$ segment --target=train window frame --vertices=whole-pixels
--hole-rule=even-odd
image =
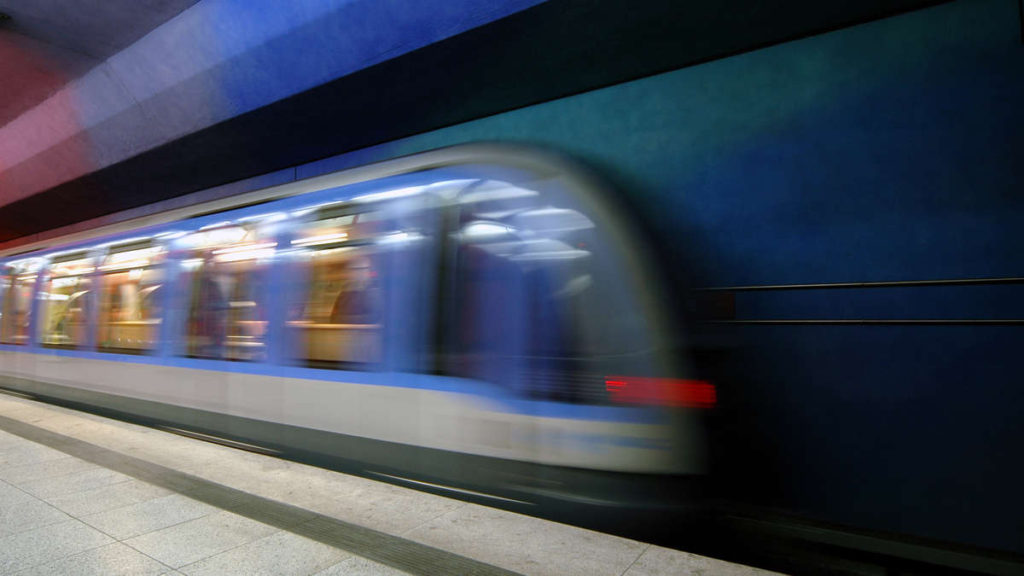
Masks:
[[[339,254],[345,251],[373,250],[375,243],[372,236],[350,237],[348,231],[308,236],[307,230],[315,229],[317,223],[349,219],[337,225],[349,228],[362,224],[360,216],[381,210],[381,202],[361,203],[351,199],[328,203],[300,213],[300,217],[293,223],[288,256],[290,270],[298,281],[291,284],[286,291],[286,310],[283,328],[284,341],[289,343],[284,353],[284,361],[308,368],[336,371],[377,372],[385,370],[388,323],[387,316],[386,295],[380,285],[376,286],[377,294],[368,298],[376,300],[368,305],[376,307],[368,314],[377,316],[377,322],[331,322],[339,314],[338,307],[346,291],[343,286],[334,296],[324,300],[332,302],[331,310],[324,318],[327,322],[319,322],[309,318],[319,318],[323,314],[313,314],[308,311],[314,307],[312,293],[317,287],[315,259],[326,254]],[[362,353],[370,349],[371,359],[344,360],[340,358],[345,352],[339,352],[343,345],[348,345]],[[372,269],[375,253],[356,254],[350,259],[361,258],[369,260],[365,265],[354,269]],[[324,341],[316,345],[312,343],[314,336],[337,333],[338,338],[319,338]],[[338,340],[333,347],[338,359],[326,358],[333,339]],[[377,332],[371,342],[362,334],[372,330]],[[303,336],[295,336],[304,329]],[[295,314],[300,307],[303,313]]]
[[[286,290],[287,300],[283,328],[291,345],[284,351],[284,363],[316,369],[363,372],[398,371],[428,373],[432,365],[431,335],[437,261],[437,249],[440,233],[440,210],[444,204],[438,183],[408,186],[401,180],[379,181],[367,192],[356,196],[315,205],[292,212],[299,217],[294,223],[288,261],[295,279]],[[336,324],[325,322],[334,312],[326,314],[325,302],[337,303],[345,289],[329,296],[313,294],[317,273],[307,259],[317,258],[312,253],[340,249],[355,250],[351,258],[364,258],[371,278],[364,280],[369,300],[376,302],[376,323]],[[337,359],[317,358],[318,353],[308,348],[308,338],[294,336],[303,322],[321,325],[326,330],[332,327],[373,327],[377,332],[374,344],[356,339],[339,345],[351,345],[355,356],[370,349],[373,357],[344,359],[345,352],[337,352]],[[340,224],[350,229],[332,231],[343,236],[330,238],[330,224],[321,225],[325,234],[316,235],[317,223],[348,219]],[[357,233],[351,234],[351,227],[356,227]],[[310,306],[320,310],[310,313]]]
[[[7,345],[32,347],[35,343],[34,338],[38,314],[37,309],[37,296],[40,284],[39,278],[43,273],[44,259],[37,256],[12,260],[4,263],[4,271],[5,285],[3,291],[3,301],[0,305],[0,344]],[[17,278],[26,274],[31,277],[32,282],[27,299],[24,322],[20,323],[24,330],[17,330],[13,336],[9,334],[12,323],[17,327],[17,317],[12,320],[10,308],[11,297],[17,298],[17,288],[22,286],[16,282]]]
[[[219,213],[219,221],[185,231],[172,243],[174,303],[180,317],[176,319],[168,339],[172,344],[172,355],[198,361],[265,363],[275,361],[277,337],[275,305],[269,293],[277,267],[280,239],[279,231],[264,225],[263,217],[246,217],[230,219],[231,213]],[[251,307],[261,319],[238,320],[238,315]],[[245,287],[249,300],[233,300],[239,287]],[[240,262],[256,262],[255,266],[247,270],[234,270]],[[239,333],[245,326],[255,330],[257,335]],[[212,307],[211,293],[223,305]],[[216,277],[207,276],[212,269],[217,273]]]
[[[159,356],[163,343],[163,328],[167,314],[162,298],[156,298],[159,315],[155,318],[110,320],[114,306],[114,296],[110,289],[114,286],[122,286],[136,280],[139,286],[147,272],[154,272],[158,277],[144,289],[137,289],[130,299],[125,293],[117,297],[118,308],[123,308],[121,302],[127,300],[139,308],[135,312],[149,316],[148,312],[153,305],[142,303],[167,286],[168,276],[167,272],[168,252],[166,245],[152,237],[146,237],[118,241],[105,245],[102,253],[98,255],[95,274],[95,310],[92,331],[95,351],[104,354],[123,354],[141,356]],[[111,277],[128,273],[128,282],[111,284]],[[116,338],[116,343],[126,338],[129,345],[121,346],[110,344],[117,333],[124,333]],[[141,337],[142,345],[132,345]]]
[[[40,302],[34,329],[37,343],[40,347],[69,350],[87,350],[92,348],[94,329],[92,322],[93,293],[96,288],[96,262],[100,257],[95,254],[93,249],[76,249],[47,256],[47,263],[41,269],[42,282],[38,289],[37,298]],[[86,288],[78,292],[84,304],[83,317],[78,323],[81,327],[81,338],[64,343],[46,341],[52,335],[48,333],[47,327],[52,321],[52,302],[57,301],[53,296],[54,282],[63,279],[78,279],[79,283],[75,284],[76,288],[82,288],[83,280]],[[60,265],[84,261],[82,268],[75,273],[54,274],[54,268]],[[64,320],[71,310],[67,310],[60,320]]]

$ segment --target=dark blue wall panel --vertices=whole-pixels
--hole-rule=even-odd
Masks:
[[[667,269],[690,281],[707,286],[1021,276],[1024,237],[1024,47],[1021,43],[1017,3],[1011,0],[957,2],[475,121],[300,167],[299,178],[371,160],[461,142],[496,139],[541,143],[586,159],[620,184],[624,203],[645,220]],[[750,326],[736,329],[722,389],[718,475],[729,494],[830,521],[1024,552],[1024,445],[1023,326]],[[735,304],[739,318],[988,318],[1024,318],[1024,289],[1016,285],[739,293]]]

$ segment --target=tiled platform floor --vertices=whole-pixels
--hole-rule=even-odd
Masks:
[[[697,574],[756,575],[767,572],[582,529],[242,451],[0,393],[0,575],[52,575],[267,574],[298,575],[501,574],[645,576]]]

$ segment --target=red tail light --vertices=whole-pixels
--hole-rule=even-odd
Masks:
[[[705,381],[695,380],[641,377],[608,376],[605,381],[607,391],[614,402],[628,404],[646,404],[709,409],[714,407],[717,401],[717,396],[715,386]]]

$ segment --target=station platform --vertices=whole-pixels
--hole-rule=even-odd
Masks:
[[[187,574],[380,575],[421,574],[643,576],[702,574],[749,576],[773,573],[761,570],[319,468],[0,393],[0,575],[80,574],[131,575]]]

